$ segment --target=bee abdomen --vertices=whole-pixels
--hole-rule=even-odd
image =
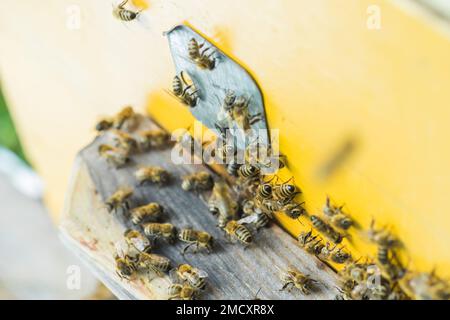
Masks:
[[[325,223],[318,217],[314,215],[312,215],[311,218],[310,218],[313,225],[317,230],[322,231],[326,231],[327,228]]]
[[[188,53],[190,58],[195,60],[196,59],[198,58],[200,54],[199,53],[199,46],[197,41],[193,38],[189,41],[188,46]]]
[[[236,230],[235,232],[236,236],[242,243],[246,244],[250,244],[252,241],[252,236],[250,232],[245,226],[241,225],[239,225]]]
[[[383,265],[387,265],[389,262],[389,256],[388,258],[389,251],[388,247],[384,246],[379,246],[378,248],[377,257],[379,262]]]
[[[119,10],[118,13],[119,18],[124,21],[129,21],[134,20],[137,16],[138,15],[134,12],[129,10],[123,9],[121,10]]]
[[[267,214],[260,212],[261,213],[257,213],[257,219],[255,223],[254,224],[257,230],[264,227],[270,223],[270,218]]]
[[[183,86],[181,81],[179,77],[177,76],[175,76],[173,80],[172,87],[174,95],[181,96],[183,91]]]
[[[260,174],[260,170],[259,168],[249,164],[245,164],[239,167],[238,173],[241,177],[246,178],[251,178],[255,177]]]
[[[196,241],[196,238],[194,234],[193,230],[189,229],[182,229],[179,234],[179,238],[181,241],[188,242]]]
[[[233,160],[228,164],[227,169],[227,171],[230,175],[235,176],[237,176],[239,168],[242,166],[239,164],[234,160]]]

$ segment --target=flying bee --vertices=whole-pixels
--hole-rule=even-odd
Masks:
[[[322,232],[325,236],[336,244],[338,244],[342,241],[344,236],[333,228],[333,227],[329,225],[320,218],[318,216],[312,215],[310,218],[313,225],[318,231]]]
[[[136,140],[129,134],[123,131],[118,130],[114,130],[113,132],[115,145],[120,149],[125,150],[127,154],[130,154],[138,150],[138,144]]]
[[[105,159],[108,164],[116,168],[118,168],[122,167],[127,164],[130,160],[128,153],[124,150],[105,144],[101,144],[98,148],[98,151],[101,158]]]
[[[259,177],[260,171],[261,170],[257,167],[253,165],[249,164],[242,164],[238,170],[238,176],[245,181],[250,181],[255,179]]]
[[[183,249],[182,254],[184,255],[187,249],[195,244],[196,247],[194,252],[196,253],[200,248],[205,248],[209,254],[212,251],[213,237],[208,233],[204,231],[200,231],[194,230],[190,228],[185,228],[187,229],[183,229],[179,232],[178,239],[183,242],[188,243],[188,245]]]
[[[323,208],[323,212],[325,216],[329,218],[330,222],[335,226],[344,230],[346,230],[350,228],[353,224],[353,220],[345,214],[342,211],[343,206],[339,207],[334,206],[332,205],[329,197],[327,196],[325,205]]]
[[[168,300],[178,299],[185,300],[193,300],[195,299],[197,294],[197,290],[194,288],[188,283],[182,284],[184,285],[180,284],[174,283],[176,284],[171,284],[168,288],[168,296],[169,294]]]
[[[163,276],[163,273],[169,270],[171,262],[168,258],[161,255],[153,254],[151,253],[141,252],[138,260],[137,265],[140,270],[151,270],[159,276]]]
[[[170,243],[174,243],[176,236],[176,229],[172,224],[168,223],[147,223],[143,225],[144,233],[149,237],[159,238],[163,238],[164,239]]]
[[[125,211],[129,210],[129,198],[132,196],[133,192],[131,188],[125,187],[121,187],[123,188],[120,188],[104,202],[106,206],[108,211],[111,212],[114,210],[116,213],[119,208],[120,208]]]
[[[212,57],[217,52],[213,51],[208,54],[207,53],[212,47],[208,47],[202,50],[205,43],[199,44],[196,39],[192,38],[191,39],[188,44],[188,53],[189,57],[200,69],[204,69],[211,70],[215,67],[216,59]]]
[[[125,279],[130,280],[131,278],[135,273],[137,269],[135,263],[126,258],[122,258],[117,255],[115,257],[115,265],[116,273],[121,279]]]
[[[224,227],[227,222],[232,219],[236,219],[238,213],[239,205],[234,198],[230,188],[225,182],[215,181],[213,189],[211,195],[208,201],[209,208],[210,212],[218,216],[219,223],[218,224],[220,228]]]
[[[163,130],[159,129],[148,130],[142,131],[138,133],[138,140],[140,149],[144,151],[148,150],[152,148],[158,149],[162,149],[170,146],[171,139],[171,135],[167,132]]]
[[[190,191],[193,190],[198,192],[201,191],[205,191],[209,190],[213,188],[214,182],[212,177],[208,172],[200,171],[202,172],[197,172],[183,177],[182,183],[181,185],[182,189],[186,191]]]
[[[301,191],[293,184],[289,184],[288,182],[293,179],[292,178],[287,181],[281,184],[277,185],[274,185],[272,195],[273,193],[273,198],[275,199],[282,205],[286,204],[293,200],[296,195],[301,193]]]
[[[125,130],[129,131],[133,129],[137,124],[136,118],[136,114],[131,106],[126,106],[114,117],[113,126],[116,129],[121,130]]]
[[[180,74],[180,76],[176,75],[173,80],[172,85],[172,94],[182,103],[190,107],[195,107],[199,98],[198,94],[198,90],[195,88],[194,84],[188,84],[184,77],[184,73],[183,70]]]
[[[131,21],[137,18],[137,17],[140,13],[140,11],[136,12],[126,9],[124,7],[128,1],[129,0],[124,0],[113,9],[113,15],[118,19],[124,21]]]
[[[194,288],[198,290],[204,290],[206,286],[206,279],[208,275],[205,271],[195,268],[188,264],[181,264],[176,268],[171,270],[170,273],[171,277],[188,283]]]
[[[140,186],[146,183],[155,183],[161,185],[168,183],[170,179],[170,174],[164,169],[160,167],[154,166],[145,166],[147,167],[142,167],[135,171],[135,176]]]
[[[307,295],[310,294],[314,287],[314,285],[317,281],[302,273],[299,270],[292,266],[289,266],[285,272],[282,272],[280,278],[283,283],[283,287],[279,290],[281,291],[285,290],[288,286],[292,287],[287,291],[290,291],[294,287],[300,290],[303,294]]]
[[[241,243],[246,246],[251,244],[253,239],[251,233],[247,227],[237,221],[233,220],[229,220],[223,229],[228,239],[237,241]]]
[[[149,221],[156,221],[161,215],[163,211],[163,208],[159,204],[155,202],[154,202],[149,203],[149,204],[135,208],[130,211],[131,219],[132,222],[137,225],[138,224]]]
[[[302,207],[303,203],[289,203],[280,208],[280,212],[281,212],[287,216],[292,219],[298,219],[301,215],[305,215],[306,214],[306,210]]]

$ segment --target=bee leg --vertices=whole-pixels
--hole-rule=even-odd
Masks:
[[[123,9],[124,9],[124,7],[128,1],[129,0],[125,0],[121,2],[118,6],[118,8]]]
[[[286,282],[283,286],[279,291],[283,291],[290,285],[292,285],[292,282]]]
[[[181,254],[184,256],[187,249],[196,243],[191,243],[189,244],[183,249]]]

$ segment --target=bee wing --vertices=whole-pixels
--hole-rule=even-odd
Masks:
[[[184,282],[180,279],[180,278],[177,273],[177,268],[174,268],[169,271],[169,277],[173,283],[180,284]]]
[[[114,246],[118,256],[122,258],[124,258],[126,254],[129,250],[129,246],[127,242],[123,239],[119,240],[114,244]]]
[[[131,242],[136,249],[140,251],[144,251],[147,246],[151,244],[147,238],[133,238],[132,237]]]
[[[206,278],[208,277],[208,273],[206,271],[198,269],[196,269],[196,271],[197,275],[201,278]]]
[[[249,224],[254,223],[256,222],[258,218],[257,214],[252,214],[250,215],[245,217],[239,220],[238,221],[239,224]]]

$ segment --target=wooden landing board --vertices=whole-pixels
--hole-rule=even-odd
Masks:
[[[99,144],[107,142],[111,143],[111,132],[98,137],[77,156],[67,196],[61,224],[61,231],[63,239],[110,289],[121,299],[167,299],[166,293],[170,280],[168,276],[151,280],[141,277],[129,282],[120,280],[114,272],[114,243],[122,238],[123,231],[130,226],[119,217],[108,213],[102,202],[120,186],[135,186],[134,170],[140,165],[158,165],[168,170],[173,178],[168,186],[160,187],[152,185],[136,187],[131,201],[133,207],[153,201],[160,203],[165,209],[166,213],[164,220],[180,227],[190,226],[196,229],[208,231],[215,238],[214,251],[210,254],[202,253],[188,253],[183,257],[180,252],[185,244],[178,242],[172,245],[162,243],[155,251],[170,258],[175,266],[181,263],[188,263],[209,273],[208,288],[199,299],[253,299],[257,291],[261,288],[257,298],[264,299],[331,299],[336,295],[337,277],[333,271],[298,247],[293,238],[274,224],[270,227],[259,231],[254,237],[254,243],[245,250],[240,245],[227,242],[222,233],[216,226],[216,221],[209,211],[205,202],[210,195],[205,193],[201,196],[183,191],[180,186],[182,176],[199,170],[211,170],[204,165],[175,165],[170,158],[171,148],[139,154],[132,157],[133,163],[121,169],[114,169],[108,166],[105,161],[98,156],[97,149]],[[313,294],[306,296],[295,290],[290,293],[278,291],[282,285],[279,279],[280,270],[284,270],[290,263],[320,283]],[[148,128],[156,126],[149,120],[143,118],[140,128]],[[215,181],[222,178],[214,174]]]

